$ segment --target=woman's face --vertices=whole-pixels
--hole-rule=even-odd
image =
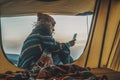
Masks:
[[[53,18],[51,18],[52,20],[51,21],[50,32],[52,35],[54,33],[55,29],[54,28],[56,23]]]
[[[55,30],[54,27],[55,26],[50,26],[50,33],[53,34]]]

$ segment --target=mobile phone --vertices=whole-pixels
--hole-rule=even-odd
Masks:
[[[76,32],[73,36],[73,40],[76,40],[77,34]]]

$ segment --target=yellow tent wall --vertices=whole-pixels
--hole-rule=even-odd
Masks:
[[[56,14],[71,15],[75,15],[79,13],[89,12],[93,12],[94,4],[95,4],[95,0],[58,0],[50,2],[45,2],[46,0],[45,1],[35,0],[0,0],[1,12],[2,14],[0,15],[5,16],[14,16],[29,15],[36,14],[37,12],[41,12],[51,14]]]
[[[108,68],[112,69],[116,71],[120,71],[120,39],[120,7],[120,1],[118,0],[97,0],[95,11],[91,27],[91,30],[89,35],[88,42],[84,51],[81,57],[75,62],[74,63],[84,67],[99,68]]]
[[[8,61],[3,53],[3,52],[0,48],[0,73],[3,73],[7,71],[15,71],[13,72],[18,71],[23,70],[21,69],[20,69],[15,66]]]

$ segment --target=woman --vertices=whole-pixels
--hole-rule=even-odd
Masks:
[[[35,27],[31,33],[26,39],[24,42],[20,56],[18,64],[18,68],[19,67],[26,69],[31,70],[38,60],[41,60],[41,62],[43,63],[40,64],[41,66],[46,63],[42,61],[40,57],[44,54],[44,56],[50,54],[48,55],[52,55],[48,57],[52,57],[53,63],[54,64],[60,64],[61,62],[65,64],[71,63],[73,60],[71,56],[70,55],[70,50],[69,48],[75,44],[75,40],[70,41],[66,43],[60,43],[55,41],[52,35],[52,34],[54,31],[54,27],[56,23],[52,17],[46,14],[38,13],[37,16],[38,17],[37,22],[35,26]]]

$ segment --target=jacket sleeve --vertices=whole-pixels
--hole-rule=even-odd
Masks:
[[[43,42],[42,43],[44,46],[46,48],[51,52],[53,53],[53,57],[52,55],[54,64],[59,64],[61,62],[65,64],[67,64],[73,62],[73,60],[71,56],[70,55],[70,46],[69,42],[65,43],[60,43],[54,40],[54,38],[50,37],[49,38],[47,37],[48,38],[43,38]],[[58,60],[58,58],[59,58],[59,59]]]
[[[41,42],[44,48],[46,48],[51,52],[57,52],[61,50],[65,50],[69,51],[70,46],[69,42],[65,43],[60,43],[56,41],[53,37],[49,36],[45,36],[44,38],[43,36],[41,40],[43,41]]]

